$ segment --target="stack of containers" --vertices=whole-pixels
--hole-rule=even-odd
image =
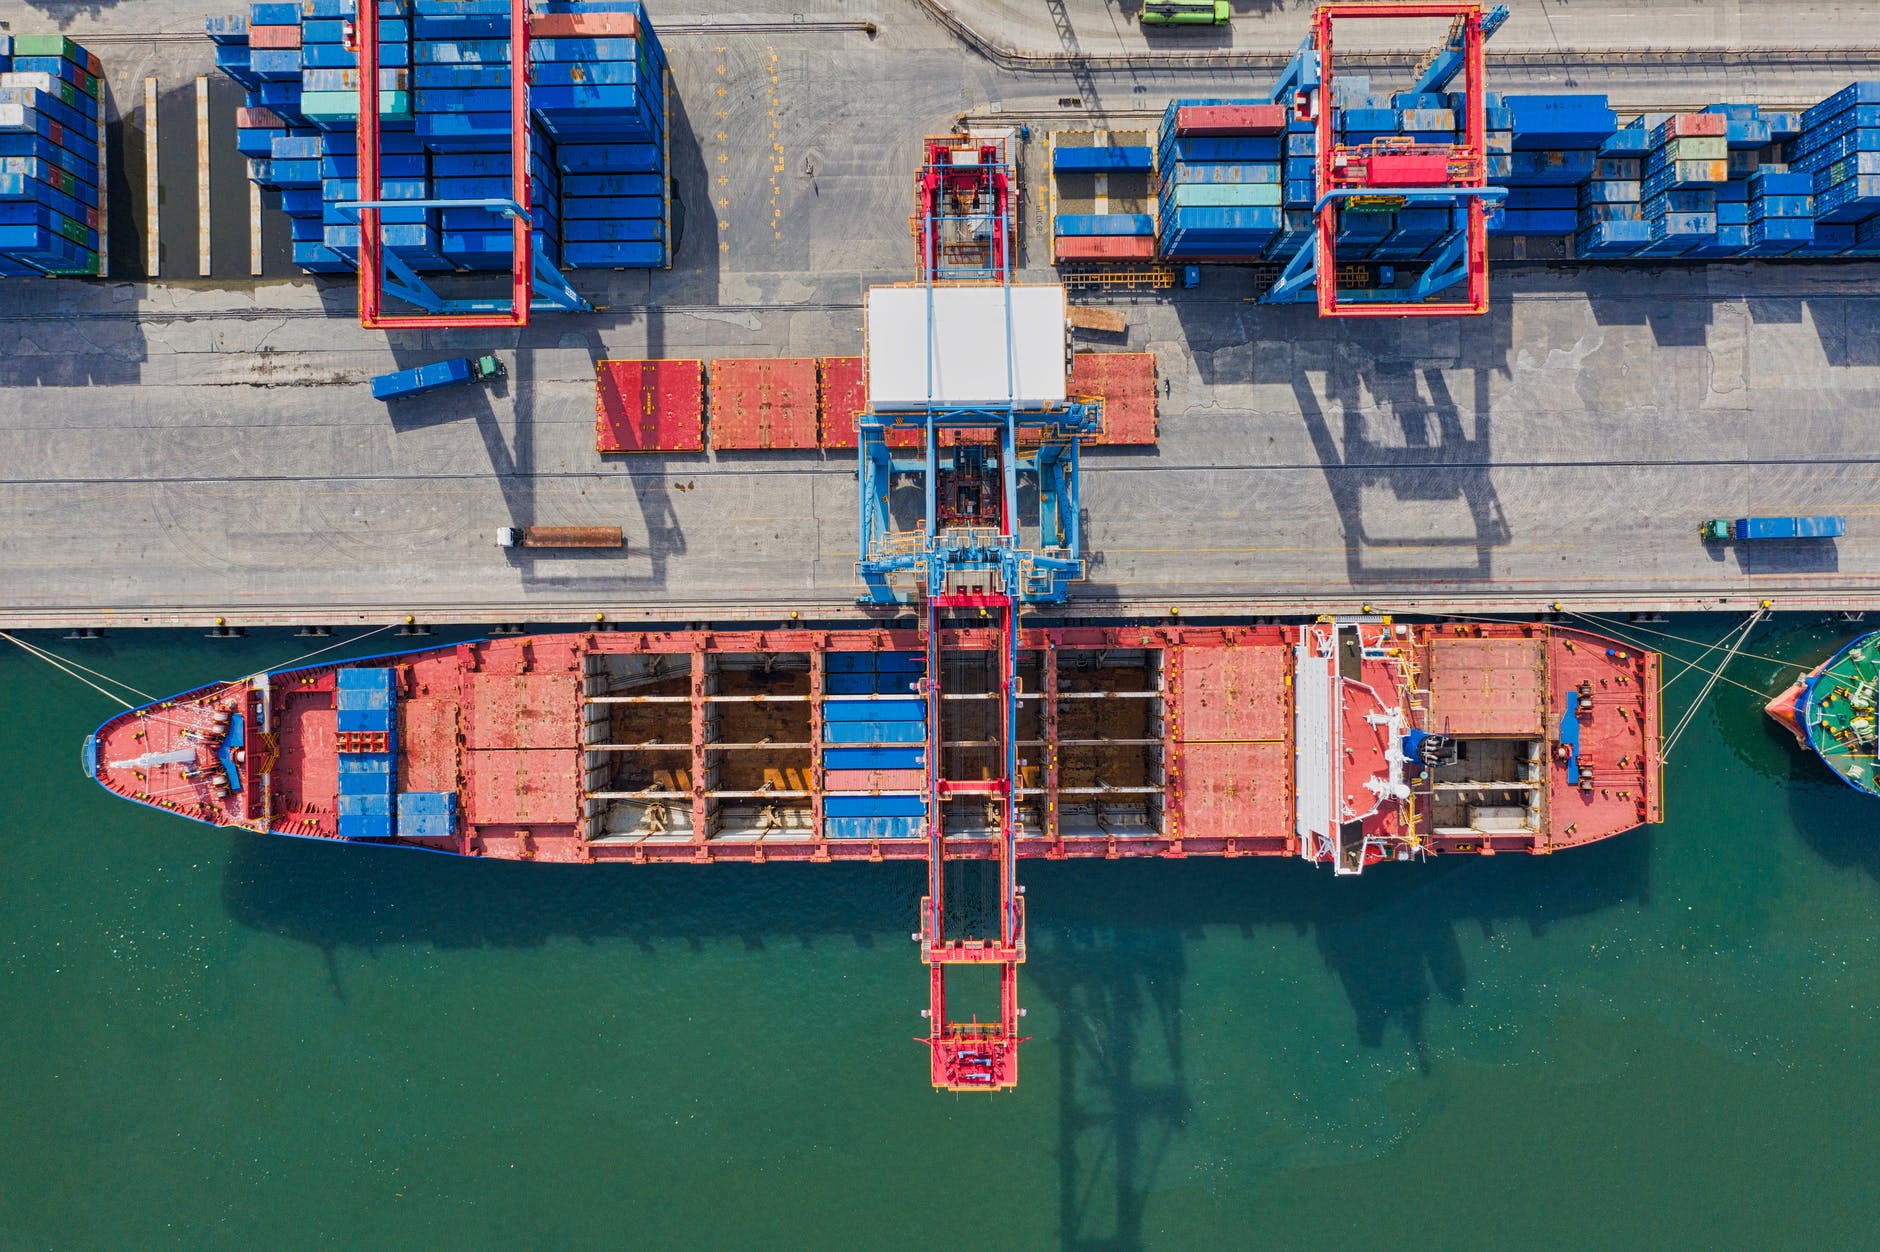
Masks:
[[[1059,214],[1053,217],[1054,234],[1053,253],[1055,261],[1145,259],[1154,257],[1155,225],[1153,214],[1117,213]],[[1090,176],[1139,175],[1145,178],[1152,172],[1154,153],[1147,145],[1085,144],[1062,143],[1054,134],[1051,151],[1052,175]]]
[[[1862,81],[1850,85],[1802,113],[1802,130],[1784,149],[1790,171],[1811,175],[1816,231],[1813,239],[1796,250],[1803,254],[1846,253],[1869,254],[1880,245],[1880,228],[1873,223],[1880,214],[1880,82]]]
[[[531,58],[534,74],[531,105],[543,133],[554,141],[554,163],[561,180],[562,260],[574,268],[648,268],[669,265],[666,84],[669,63],[638,0],[547,0],[532,24]]]
[[[1175,100],[1165,110],[1157,145],[1158,202],[1161,255],[1173,259],[1257,257],[1272,245],[1283,224],[1281,150],[1287,126],[1286,107],[1259,100]]]
[[[9,39],[0,35],[0,275],[99,276],[100,248],[104,220],[100,133],[101,65],[97,58],[72,40],[56,35],[21,35]]]
[[[824,837],[832,839],[919,838],[926,815],[925,785],[927,728],[925,699],[917,694],[925,668],[925,656],[916,652],[833,652],[826,654],[825,697],[821,704],[823,739]]]
[[[1350,148],[1397,136],[1401,117],[1392,106],[1390,96],[1371,92],[1368,78],[1361,76],[1335,78],[1332,92],[1337,105],[1338,142]],[[1396,215],[1380,205],[1366,206],[1362,200],[1347,200],[1340,213],[1335,248],[1339,262],[1366,260],[1395,231]]]
[[[647,267],[668,263],[665,113],[666,58],[637,0],[547,0],[531,21],[531,221],[536,247],[564,266]],[[360,226],[336,206],[357,197],[357,55],[344,44],[357,0],[265,0],[252,6],[249,18],[217,18],[207,23],[218,66],[248,90],[237,119],[239,149],[250,158],[250,179],[279,193],[291,225],[295,264],[312,273],[356,269]],[[508,199],[511,192],[509,0],[380,0],[381,199]],[[383,237],[405,263],[420,271],[509,269],[513,234],[506,216],[483,208],[381,210]]]
[[[1485,173],[1487,181],[1496,185],[1502,185],[1512,172],[1513,134],[1513,113],[1506,105],[1500,93],[1485,93]],[[1449,93],[1449,107],[1460,115],[1467,106],[1466,94],[1460,93]]]
[[[432,195],[439,200],[508,200],[512,194],[510,0],[413,0],[413,133],[426,155]],[[514,249],[510,218],[494,210],[467,206],[444,208],[433,214],[439,250],[453,267],[471,270],[507,269]],[[534,246],[552,261],[556,260],[559,221],[557,194],[548,163],[541,157],[542,140],[531,142],[530,193]]]
[[[348,668],[337,671],[338,831],[341,838],[390,838],[393,833],[393,799],[396,770],[394,670],[382,668]]]
[[[1448,204],[1409,204],[1396,212],[1391,232],[1378,242],[1370,254],[1377,260],[1406,261],[1422,257],[1457,230],[1458,206],[1452,202]],[[1399,93],[1391,98],[1392,107],[1397,110],[1397,128],[1402,137],[1427,145],[1448,145],[1456,142],[1459,115],[1446,93]]]
[[[1717,229],[1714,239],[1700,244],[1684,255],[1693,259],[1742,256],[1750,245],[1749,228],[1749,179],[1762,163],[1762,152],[1771,143],[1771,128],[1769,122],[1761,118],[1759,106],[1744,104],[1715,104],[1704,107],[1703,113],[1725,117],[1727,179],[1714,188]]]
[[[1748,179],[1749,200],[1747,204],[1748,244],[1745,255],[1768,256],[1781,255],[1813,241],[1815,229],[1812,192],[1813,180],[1811,174],[1792,171],[1782,164],[1768,163],[1759,167]]]
[[[1636,122],[1611,134],[1597,151],[1592,179],[1580,186],[1576,256],[1590,258],[1629,256],[1650,241],[1650,227],[1640,214],[1644,162],[1650,147],[1650,134]]]
[[[1490,182],[1510,189],[1490,222],[1491,235],[1572,235],[1580,225],[1578,185],[1595,179],[1600,148],[1617,130],[1616,118],[1604,95],[1570,95],[1505,96],[1511,150],[1505,174],[1498,177],[1491,170]]]
[[[1652,146],[1645,159],[1640,214],[1649,224],[1651,239],[1636,255],[1647,256],[1680,255],[1717,241],[1716,188],[1728,180],[1726,117],[1712,113],[1684,113],[1643,119],[1643,125],[1650,126]]]

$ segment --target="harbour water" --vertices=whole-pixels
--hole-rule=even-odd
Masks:
[[[0,644],[0,759],[7,768],[0,948],[0,1243],[19,1247],[356,1246],[755,1248],[902,1246],[910,1240],[1000,1248],[1399,1247],[1871,1247],[1880,1116],[1880,806],[1835,782],[1760,711],[1794,671],[1745,657],[1712,692],[1671,755],[1666,823],[1570,854],[1377,866],[1355,882],[1288,861],[1025,865],[1033,949],[1020,983],[1031,1030],[1016,1094],[939,1096],[926,1085],[914,866],[575,868],[494,863],[225,833],[113,800],[79,773],[79,741],[115,706],[18,650]],[[157,695],[290,659],[314,646],[276,631],[228,642],[169,632],[117,632],[97,643],[33,640]],[[1748,642],[1751,653],[1810,665],[1863,626],[1777,618]],[[1733,622],[1688,618],[1648,628],[1707,643]],[[1669,725],[1705,680],[1693,670],[1666,692]]]

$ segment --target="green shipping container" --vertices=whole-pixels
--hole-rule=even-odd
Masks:
[[[358,117],[358,94],[351,91],[302,92],[299,111],[311,121],[335,120]],[[411,93],[404,91],[382,90],[380,94],[380,117],[404,119],[412,116]]]
[[[1282,186],[1277,183],[1224,183],[1206,184],[1191,183],[1177,185],[1174,192],[1176,208],[1201,207],[1235,208],[1240,207],[1278,207],[1281,203]]]
[[[1727,138],[1723,136],[1703,136],[1676,139],[1667,144],[1667,161],[1707,161],[1728,159]]]
[[[17,57],[60,57],[82,67],[88,64],[87,54],[73,39],[54,34],[22,34],[13,37],[13,55]]]

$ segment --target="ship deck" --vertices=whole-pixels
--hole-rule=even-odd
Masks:
[[[1880,773],[1876,773],[1876,753],[1880,740],[1876,727],[1876,693],[1880,686],[1880,641],[1870,634],[1851,642],[1827,662],[1811,679],[1801,708],[1800,733],[1831,770],[1857,788],[1871,793],[1880,790]]]

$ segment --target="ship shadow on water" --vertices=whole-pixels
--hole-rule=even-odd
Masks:
[[[1432,997],[1456,1006],[1467,1001],[1470,974],[1462,942],[1465,927],[1490,939],[1509,928],[1543,941],[1556,923],[1624,905],[1649,905],[1651,833],[1641,831],[1553,857],[1452,858],[1421,865],[1381,865],[1350,881],[1298,862],[1267,860],[1026,864],[1032,955],[1022,977],[1022,994],[1035,1008],[1033,1029],[1054,1030],[1030,1046],[1053,1052],[1057,1070],[1060,1243],[1067,1250],[1127,1250],[1142,1246],[1145,1218],[1173,1149],[1197,1114],[1188,1076],[1183,1007],[1193,944],[1233,941],[1269,947],[1275,928],[1309,939],[1349,1005],[1354,1039],[1367,1050],[1402,1045],[1424,1073],[1432,1067],[1425,1022]],[[336,995],[345,997],[335,954],[415,942],[453,949],[538,947],[560,937],[590,942],[629,940],[651,953],[730,939],[746,945],[903,942],[925,881],[919,864],[580,868],[452,861],[428,855],[246,837],[234,843],[223,892],[230,915],[245,926],[320,947],[329,957]],[[1249,1003],[1273,1004],[1251,959],[1246,970]],[[1245,1046],[1261,1047],[1257,1023]]]
[[[1059,1033],[1040,1042],[1055,1052],[1058,1067],[1060,1246],[1073,1252],[1121,1252],[1143,1246],[1145,1214],[1173,1147],[1196,1114],[1187,1076],[1183,1013],[1191,944],[1221,941],[1211,930],[1230,929],[1251,945],[1276,926],[1310,938],[1350,1006],[1355,1041],[1367,1050],[1391,1047],[1396,1036],[1424,1074],[1431,1070],[1425,1015],[1432,996],[1457,1006],[1466,1002],[1469,976],[1460,937],[1465,926],[1491,938],[1511,927],[1543,940],[1553,924],[1623,905],[1649,906],[1651,833],[1639,831],[1558,857],[1459,858],[1417,866],[1378,866],[1353,882],[1293,861],[1206,861],[1028,866],[1033,952],[1023,986],[1058,1012]],[[1250,963],[1246,979],[1256,985],[1261,971]],[[1262,1047],[1257,1027],[1244,1046]]]
[[[1789,820],[1805,844],[1828,865],[1843,870],[1858,870],[1880,884],[1880,842],[1873,833],[1874,814],[1880,800],[1862,793],[1832,777],[1825,766],[1797,746],[1792,734],[1769,719],[1762,719],[1766,730],[1790,760],[1785,789]]]

